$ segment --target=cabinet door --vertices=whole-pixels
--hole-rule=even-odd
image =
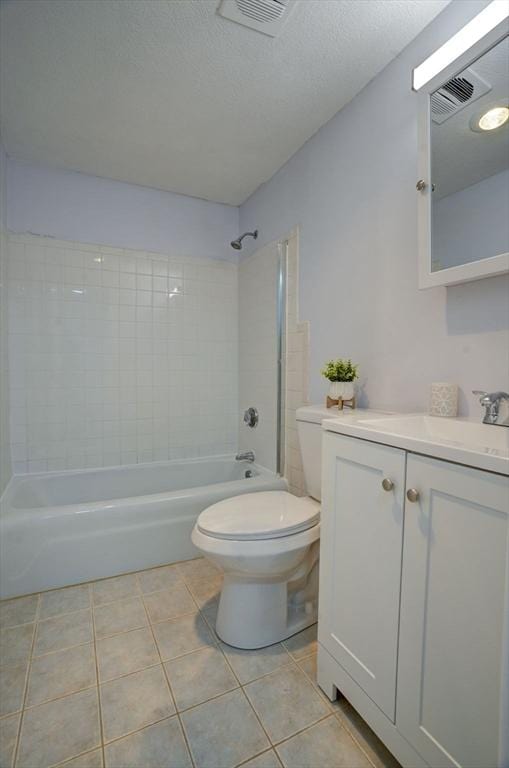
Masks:
[[[406,502],[398,676],[397,728],[432,767],[490,768],[509,765],[509,741],[508,552],[509,478],[424,457],[409,455],[407,461],[407,487],[418,490],[419,498],[415,503]]]
[[[319,623],[319,641],[392,721],[395,715],[396,669],[402,547],[405,454],[402,450],[326,432],[323,439],[323,459]],[[381,484],[384,479],[392,482],[393,487],[386,491]]]

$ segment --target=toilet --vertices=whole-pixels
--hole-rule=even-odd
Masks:
[[[245,494],[223,500],[205,509],[199,516],[192,533],[193,544],[210,560],[224,571],[224,580],[219,602],[215,631],[226,644],[243,649],[256,649],[276,643],[304,629],[317,621],[318,605],[318,571],[320,528],[321,468],[321,421],[332,414],[323,406],[307,406],[296,410],[298,433],[308,496],[299,498],[285,491],[274,491]]]

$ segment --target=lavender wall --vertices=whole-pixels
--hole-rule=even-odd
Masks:
[[[487,3],[474,0],[454,0],[421,35],[353,100],[303,146],[278,173],[240,208],[240,229],[260,228],[257,248],[291,230],[297,223],[300,227],[300,316],[311,325],[310,368],[310,393],[313,401],[323,401],[327,385],[318,372],[327,358],[348,355],[361,364],[361,404],[398,410],[426,410],[430,382],[442,380],[456,381],[461,387],[460,406],[462,414],[481,415],[479,406],[470,389],[509,389],[509,278],[492,278],[454,287],[418,291],[417,286],[417,205],[415,187],[417,177],[417,96],[410,90],[411,70],[483,8]]]
[[[9,230],[18,233],[30,233],[55,237],[59,239],[183,255],[237,261],[236,253],[228,244],[238,234],[238,208],[190,197],[73,172],[28,165],[9,160],[7,166],[7,186],[8,190],[7,223]]]

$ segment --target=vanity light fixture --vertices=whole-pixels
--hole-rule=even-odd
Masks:
[[[478,125],[482,131],[489,131],[494,130],[506,123],[509,118],[509,107],[505,106],[499,106],[490,109],[479,118]]]
[[[492,2],[421,64],[413,70],[413,90],[418,91],[462,54],[479,41],[499,24],[509,17],[509,3],[505,0],[492,0]]]

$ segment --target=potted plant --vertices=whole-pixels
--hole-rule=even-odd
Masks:
[[[329,380],[329,397],[334,400],[351,400],[354,396],[354,386],[353,382],[358,378],[358,365],[352,363],[350,359],[329,360],[321,372],[324,377]]]

